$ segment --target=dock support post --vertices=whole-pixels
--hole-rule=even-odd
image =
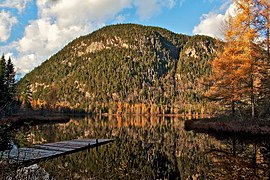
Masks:
[[[96,151],[98,151],[98,139],[96,139],[96,143],[97,147],[96,145]]]

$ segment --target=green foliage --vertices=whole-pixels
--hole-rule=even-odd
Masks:
[[[209,60],[211,60],[214,58],[217,47],[217,43],[215,39],[205,36],[201,36],[197,35],[190,38],[184,48],[180,55],[180,60],[179,60],[176,72],[177,74],[177,89],[179,90],[178,101],[183,103],[187,105],[200,104],[205,104],[208,102],[202,97],[207,88],[203,83],[204,79],[210,75],[212,70]]]
[[[15,82],[15,75],[14,66],[9,57],[8,61],[7,62],[3,54],[0,60],[0,107],[5,105],[6,103],[11,101],[13,98],[15,94],[16,83]]]
[[[132,104],[139,103],[165,105],[171,105],[178,104],[180,99],[184,99],[188,104],[195,102],[200,101],[198,91],[191,92],[193,95],[188,98],[186,97],[187,91],[181,86],[187,83],[194,83],[190,85],[195,88],[199,78],[210,73],[210,68],[207,61],[213,56],[215,45],[215,41],[211,38],[203,36],[190,37],[185,35],[177,34],[161,28],[129,24],[124,24],[105,27],[88,35],[76,39],[70,43],[60,51],[24,77],[20,82],[25,82],[28,78],[33,88],[33,100],[39,99],[47,102],[52,108],[59,104],[64,103],[75,108],[82,108],[88,111],[95,107],[100,107],[109,106],[110,102],[115,102],[119,101]],[[185,54],[189,47],[195,47],[200,57],[192,60],[192,56]],[[177,78],[179,75],[184,78],[179,81]]]
[[[27,79],[26,81],[21,87],[21,101],[23,106],[27,108],[31,108],[32,94],[30,87],[31,84],[30,83]]]

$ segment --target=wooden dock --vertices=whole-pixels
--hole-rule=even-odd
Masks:
[[[30,165],[40,161],[49,159],[77,152],[106,144],[113,141],[115,141],[111,139],[77,139],[69,141],[64,141],[52,143],[48,143],[39,145],[35,145],[27,148],[21,148],[3,151],[0,152],[0,160],[3,159],[7,160],[9,164],[18,164],[16,163]]]

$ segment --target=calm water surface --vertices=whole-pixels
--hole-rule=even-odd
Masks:
[[[227,137],[222,140],[219,140],[209,135],[184,130],[184,120],[177,118],[137,117],[122,117],[105,117],[101,119],[92,117],[76,118],[72,118],[70,122],[66,124],[48,124],[22,128],[16,132],[15,138],[17,146],[22,147],[40,143],[51,142],[81,138],[114,138],[115,142],[102,146],[97,149],[93,149],[60,157],[43,162],[34,166],[36,170],[22,169],[13,170],[9,167],[6,167],[4,177],[29,178],[34,177],[42,179],[118,179],[269,179],[270,175],[270,144],[268,140],[253,140],[234,137]]]

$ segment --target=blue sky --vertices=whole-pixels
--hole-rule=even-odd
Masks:
[[[231,6],[231,2],[227,0],[0,0],[0,53],[5,53],[6,57],[10,55],[19,73],[25,74],[40,64],[62,48],[70,41],[79,36],[87,34],[104,26],[119,23],[134,23],[162,27],[177,33],[182,33],[190,35],[197,34],[209,35],[215,37],[221,37],[220,26],[224,20]]]

